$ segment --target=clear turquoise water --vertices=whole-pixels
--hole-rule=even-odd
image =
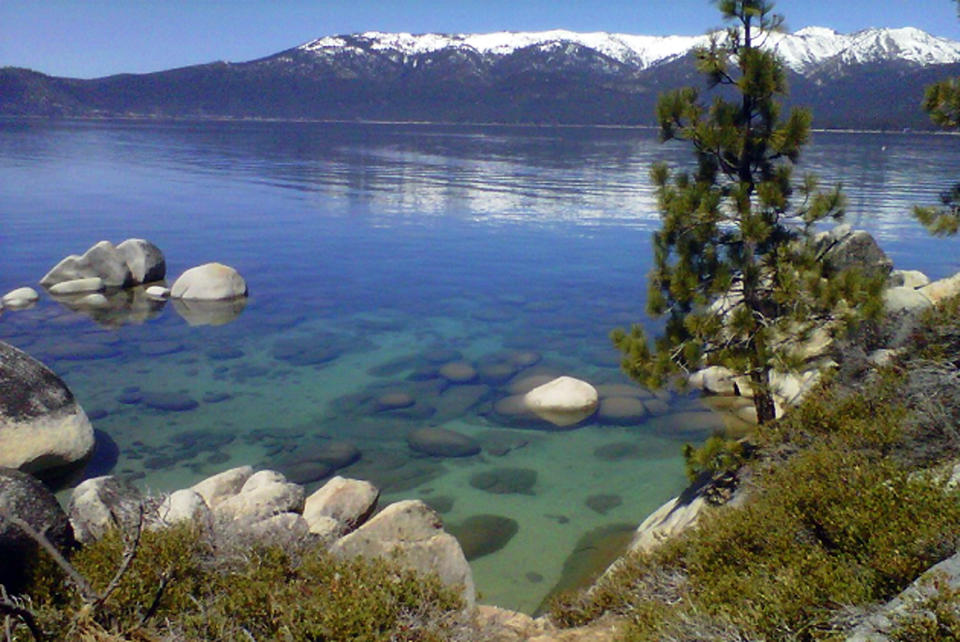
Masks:
[[[192,327],[169,305],[149,317],[97,321],[46,298],[32,310],[0,315],[0,336],[43,360],[60,373],[120,452],[114,470],[155,491],[171,491],[229,467],[248,463],[269,468],[305,449],[346,441],[360,449],[362,458],[338,474],[372,479],[385,490],[384,501],[420,496],[444,508],[444,520],[453,527],[477,513],[515,518],[519,530],[503,549],[472,562],[482,600],[532,611],[557,579],[581,535],[603,525],[637,522],[684,486],[679,446],[706,435],[719,422],[692,398],[670,398],[657,415],[620,426],[595,419],[569,432],[531,428],[495,410],[517,379],[541,371],[577,376],[597,384],[626,383],[606,336],[611,328],[642,320],[650,234],[657,220],[647,174],[653,160],[688,161],[684,147],[658,145],[653,132],[634,130],[265,123],[207,124],[0,122],[0,292],[35,282],[64,255],[81,252],[100,239],[148,238],[164,250],[171,280],[188,267],[214,259],[235,266],[247,279],[252,297],[237,318],[226,325]],[[843,181],[851,201],[850,221],[873,232],[899,266],[923,270],[936,279],[960,270],[957,240],[930,240],[907,215],[913,202],[930,202],[960,166],[958,138],[926,135],[818,134],[803,165],[827,179]],[[429,424],[474,436],[485,446],[480,456],[441,459],[419,456],[406,445],[407,432]],[[450,384],[436,374],[442,350],[483,369],[531,350],[541,359],[531,368],[495,369],[468,385]],[[469,484],[475,474],[500,468],[536,470],[536,483],[525,493],[493,494]],[[173,392],[198,402],[190,411],[162,411],[136,398]],[[411,394],[414,407],[388,412],[370,401],[388,390]],[[319,346],[329,350],[322,364],[289,359]],[[616,495],[602,513],[586,504],[594,495]],[[618,443],[623,457],[611,462],[594,451]]]

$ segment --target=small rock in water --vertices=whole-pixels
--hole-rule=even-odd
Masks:
[[[617,442],[598,447],[593,452],[594,456],[605,461],[619,461],[625,459],[630,459],[639,458],[642,454],[641,449],[638,444],[627,442]]]
[[[244,352],[240,349],[232,346],[219,346],[207,350],[206,355],[209,359],[217,361],[230,360],[240,358],[244,356]]]
[[[428,350],[423,353],[422,356],[426,361],[437,364],[442,364],[461,360],[463,356],[458,350],[445,348],[440,347]]]
[[[275,358],[297,366],[318,365],[326,363],[335,359],[340,356],[342,350],[331,344],[332,340],[327,337],[320,337],[304,336],[281,339],[275,342],[272,353]]]
[[[539,353],[531,350],[519,350],[508,354],[507,359],[513,364],[521,368],[526,368],[534,365],[540,361],[542,357]]]
[[[601,400],[597,416],[598,420],[602,423],[621,425],[636,425],[642,423],[647,415],[647,410],[643,401],[635,397],[609,397]]]
[[[533,494],[532,489],[537,481],[537,471],[532,469],[516,468],[495,468],[474,474],[470,479],[470,486],[494,494]]]
[[[516,366],[507,362],[492,362],[480,364],[477,371],[481,381],[495,385],[501,384],[513,377],[517,370]]]
[[[37,291],[29,287],[22,287],[13,290],[4,295],[0,301],[4,307],[14,310],[23,309],[33,305],[39,298]]]
[[[392,410],[406,408],[414,405],[415,399],[408,393],[398,391],[385,393],[376,398],[375,402],[377,406],[378,410]]]
[[[530,571],[525,574],[525,578],[532,583],[539,583],[543,581],[544,577],[540,574],[536,572]]]
[[[228,454],[221,452],[213,452],[205,459],[206,463],[213,465],[217,465],[225,463],[230,460],[230,456]]]
[[[120,354],[120,350],[114,347],[97,343],[69,342],[60,342],[46,350],[47,355],[55,359],[69,361],[96,360],[113,358]]]
[[[175,341],[154,341],[140,344],[138,347],[141,353],[147,356],[158,356],[170,354],[182,351],[184,348],[183,344]]]
[[[600,494],[588,497],[585,503],[590,508],[596,512],[601,514],[605,514],[612,509],[622,505],[622,499],[619,495],[607,494]]]
[[[422,499],[424,502],[439,514],[444,514],[449,512],[453,508],[455,501],[453,497],[443,495],[439,496],[434,496]]]
[[[516,520],[498,515],[482,514],[471,516],[459,524],[448,526],[448,531],[457,538],[468,561],[474,560],[502,549],[519,530],[519,526]]]
[[[182,412],[192,410],[198,407],[198,402],[186,394],[177,392],[144,392],[141,401],[145,406],[158,410],[173,412]]]
[[[439,374],[452,383],[466,383],[470,382],[476,378],[477,373],[473,366],[467,362],[463,361],[457,361],[446,364],[439,369]]]
[[[441,457],[463,457],[478,454],[481,449],[479,443],[471,437],[443,428],[433,427],[425,427],[410,432],[407,436],[408,443],[412,449],[429,455]]]
[[[152,300],[166,300],[170,295],[170,291],[168,288],[161,286],[150,286],[145,289],[145,295]]]

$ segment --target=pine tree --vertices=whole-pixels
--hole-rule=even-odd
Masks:
[[[701,102],[697,89],[685,88],[661,95],[657,109],[662,140],[690,141],[696,158],[696,172],[673,172],[661,162],[651,169],[662,225],[653,237],[654,267],[650,274],[647,310],[652,317],[666,317],[664,333],[651,345],[641,325],[615,330],[610,337],[623,354],[622,368],[641,384],[657,387],[709,365],[720,365],[748,378],[759,424],[775,419],[775,402],[769,379],[772,371],[795,372],[804,366],[803,344],[818,327],[838,331],[879,310],[879,282],[855,270],[832,274],[817,255],[814,239],[815,224],[828,218],[841,219],[844,213],[844,198],[839,187],[822,192],[812,174],[795,183],[791,172],[809,135],[812,116],[807,109],[794,109],[783,119],[778,98],[787,93],[784,63],[764,45],[784,23],[769,0],[721,0],[714,2],[731,28],[712,37],[709,46],[697,51],[698,70],[706,76],[714,97],[708,105]]]
[[[923,107],[935,124],[944,129],[960,130],[960,78],[951,78],[927,87]],[[956,234],[960,226],[960,182],[939,194],[940,206],[914,207],[914,216],[933,234],[939,236]],[[960,2],[958,2],[958,15],[960,15]]]

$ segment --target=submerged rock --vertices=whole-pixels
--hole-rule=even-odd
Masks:
[[[146,406],[158,410],[173,412],[182,412],[192,410],[198,407],[198,402],[187,394],[178,392],[146,392],[142,394],[141,403]]]
[[[491,469],[476,473],[470,477],[470,486],[494,494],[533,494],[532,489],[537,482],[537,470],[522,468],[504,468]]]
[[[467,560],[471,561],[498,551],[505,547],[508,543],[519,530],[519,526],[516,520],[503,516],[487,514],[472,515],[460,523],[449,527],[450,532],[456,537],[460,544]]]
[[[611,494],[599,494],[588,497],[585,502],[588,507],[598,513],[605,514],[610,510],[623,504],[622,496]]]
[[[609,397],[601,400],[597,416],[599,421],[603,423],[622,425],[635,425],[643,422],[648,413],[643,401],[635,397]]]
[[[641,448],[638,444],[630,442],[617,442],[597,447],[593,452],[594,456],[605,461],[618,461],[628,459],[639,458],[642,454]]]
[[[470,363],[463,361],[458,361],[444,364],[439,370],[440,375],[452,383],[468,383],[474,380],[477,376],[477,371]]]
[[[561,577],[538,607],[537,613],[542,613],[550,603],[555,595],[589,587],[607,568],[611,564],[626,551],[634,530],[632,524],[611,524],[593,529],[581,537],[564,563]]]
[[[411,448],[419,452],[438,457],[464,457],[478,454],[481,448],[478,442],[470,437],[447,429],[435,427],[425,427],[410,432],[407,436],[407,441]]]

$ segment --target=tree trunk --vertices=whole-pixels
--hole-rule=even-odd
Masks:
[[[775,403],[772,394],[769,390],[768,379],[768,373],[755,371],[751,375],[751,380],[753,391],[753,399],[759,425],[768,424],[776,419],[776,414]]]

